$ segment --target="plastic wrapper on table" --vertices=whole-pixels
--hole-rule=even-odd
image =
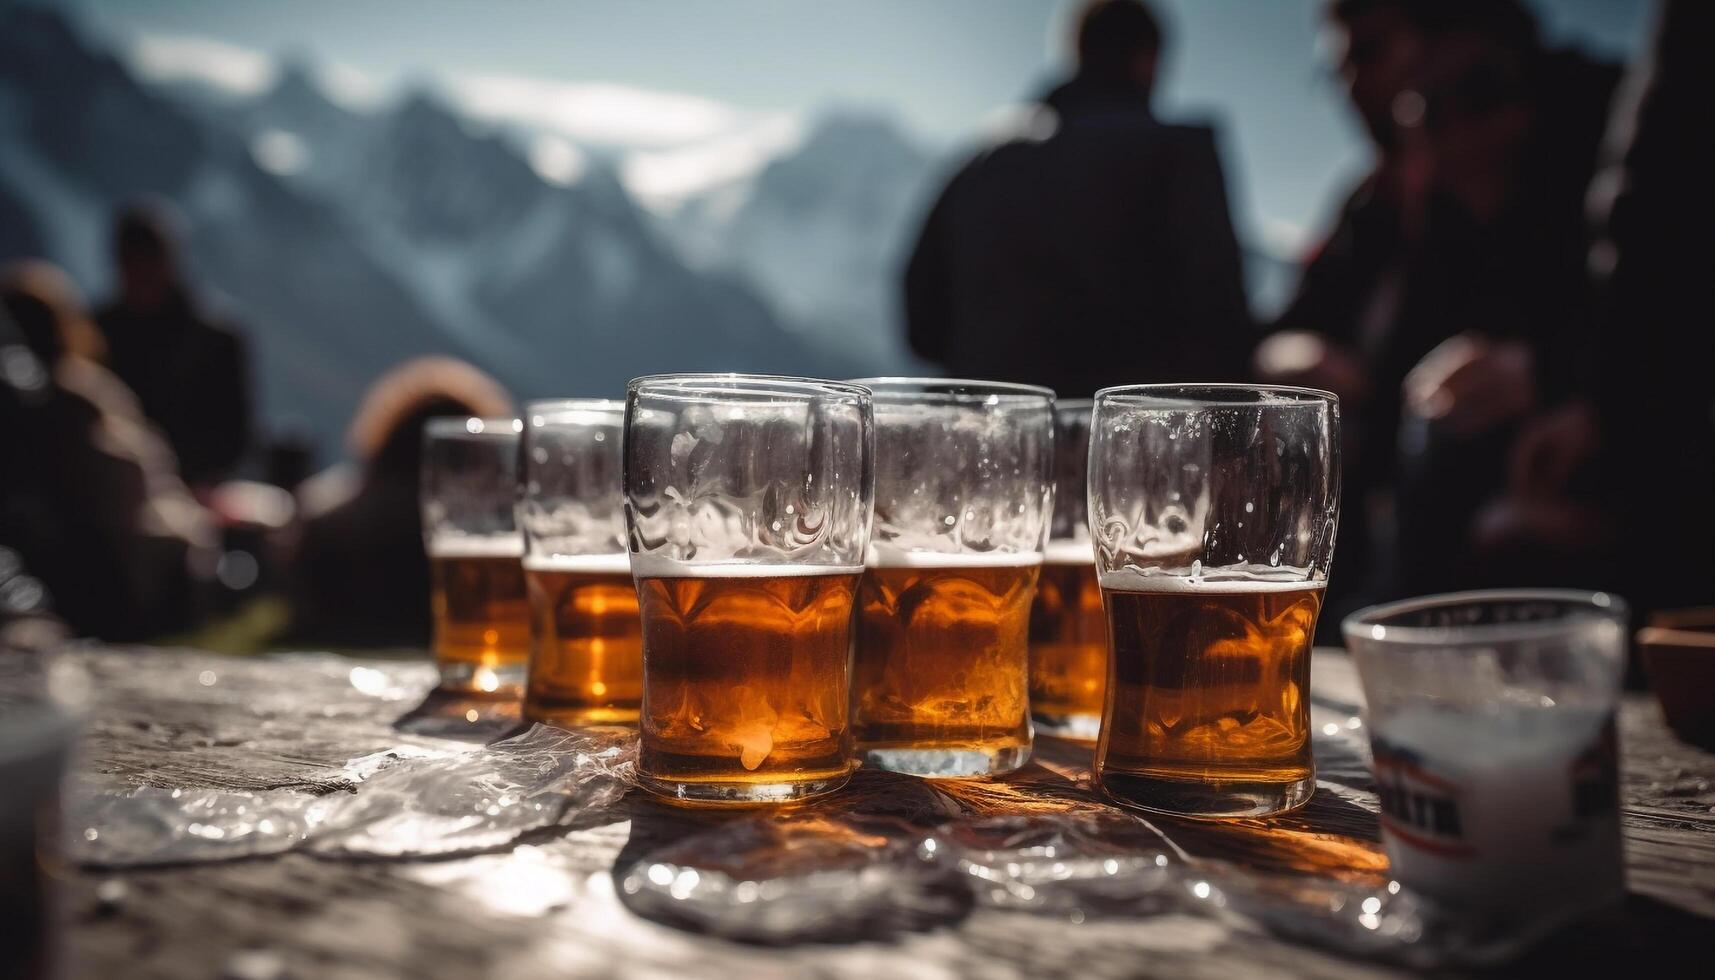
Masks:
[[[628,788],[635,737],[618,730],[567,731],[539,725],[516,737],[483,748],[435,750],[409,745],[352,760],[341,773],[356,790],[315,796],[289,790],[240,791],[205,789],[112,788],[90,780],[73,789],[67,811],[74,858],[82,863],[106,866],[171,864],[255,856],[299,849],[324,856],[390,858],[437,857],[502,848],[533,832],[573,825],[584,818],[599,818]]]
[[[962,917],[971,908],[970,893],[946,865],[919,857],[926,833],[911,824],[891,817],[826,814],[804,814],[742,818],[661,846],[632,863],[617,884],[624,904],[637,914],[735,940],[772,944],[873,939],[901,931],[930,928]]]
[[[572,731],[537,724],[523,734],[473,751],[422,763],[390,766],[364,782],[358,792],[340,801],[310,835],[308,846],[314,854],[381,858],[426,857],[479,852],[508,846],[532,831],[573,825],[584,819],[602,816],[628,789],[635,747],[634,736],[622,730],[592,729]]]
[[[1261,930],[1351,954],[1424,968],[1491,965],[1518,955],[1543,931],[1469,918],[1387,880],[1348,881],[1248,867],[1232,861],[1195,859],[1172,838],[1188,825],[1160,824],[1122,813],[1074,811],[956,820],[942,825],[919,844],[920,855],[955,867],[980,904],[1061,916],[1078,923],[1095,916],[1127,918],[1173,913],[1210,916],[1237,930]]]
[[[1177,907],[1180,903],[1177,862],[1165,840],[1151,828],[1128,815],[1111,812],[1074,812],[1051,815],[1001,816],[947,823],[921,842],[921,855],[955,866],[981,901],[992,906],[1067,914],[1079,922],[1088,914],[1107,912],[1132,915]]]

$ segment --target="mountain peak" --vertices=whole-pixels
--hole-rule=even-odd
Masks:
[[[839,174],[870,168],[886,168],[899,171],[915,171],[927,165],[929,155],[904,129],[894,117],[881,111],[852,107],[840,107],[818,114],[797,151],[775,161],[768,169],[806,170]]]
[[[345,113],[344,109],[330,99],[309,61],[298,58],[288,58],[280,64],[276,79],[271,88],[258,98],[258,103],[275,110],[296,115],[305,115],[327,113]]]
[[[393,115],[398,125],[414,128],[420,127],[431,130],[455,130],[462,133],[464,129],[460,119],[445,101],[441,95],[428,86],[416,85],[407,90],[394,110]]]

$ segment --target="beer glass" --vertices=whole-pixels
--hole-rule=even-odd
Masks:
[[[1087,512],[1087,473],[1092,400],[1057,400],[1054,409],[1055,498],[1050,533],[1030,615],[1030,703],[1036,731],[1069,738],[1093,741],[1099,732],[1107,674],[1107,647],[1103,609],[1096,575]]]
[[[437,418],[426,424],[421,485],[422,523],[431,572],[434,649],[443,689],[459,692],[511,696],[522,693],[528,652],[528,612],[521,561],[523,544],[514,519],[520,423],[519,419]]]
[[[642,690],[641,632],[636,595],[626,548],[621,476],[624,403],[596,398],[530,402],[525,411],[518,520],[525,546],[523,566],[530,608],[530,660],[523,711],[529,720],[566,725],[636,723]]]
[[[854,385],[800,379],[739,375],[678,375],[633,380],[627,398],[624,440],[625,515],[643,629],[643,684],[638,773],[641,784],[659,795],[689,803],[738,804],[792,801],[831,791],[846,782],[853,765],[849,704],[853,610],[871,524],[873,437],[869,391]]]
[[[860,637],[854,677],[854,717],[861,760],[881,768],[928,777],[963,777],[1009,772],[1025,764],[1033,746],[1028,693],[1028,635],[1031,603],[1041,563],[1053,493],[1053,393],[1046,388],[975,381],[876,379],[859,381],[874,391],[877,442],[876,521],[861,593]]]
[[[1624,895],[1615,722],[1627,649],[1627,606],[1611,594],[1551,590],[1516,590],[1431,596],[1363,610],[1347,618],[1342,627],[1363,685],[1385,847],[1394,879],[1459,909],[1527,931],[1615,902]]]
[[[1313,390],[1225,385],[1147,385],[1098,391],[1091,438],[1089,509],[1110,648],[1108,688],[1095,759],[1095,781],[1112,800],[1141,809],[1194,817],[1260,816],[1292,809],[1307,801],[1315,787],[1309,723],[1310,652],[1335,538],[1339,494],[1338,401],[1334,395]]]

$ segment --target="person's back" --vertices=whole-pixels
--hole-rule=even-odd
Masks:
[[[1019,134],[978,155],[951,180],[928,219],[906,274],[906,318],[912,347],[955,374],[1047,384],[1064,396],[1086,395],[1105,385],[1142,381],[1232,380],[1241,374],[1251,337],[1236,243],[1213,133],[1208,128],[1162,124],[1147,104],[1159,35],[1148,12],[1137,3],[1108,1],[1090,6],[1080,26],[1080,75],[1049,93]]]
[[[106,338],[111,369],[134,391],[146,416],[162,430],[178,456],[181,473],[192,486],[208,486],[230,475],[249,444],[251,411],[250,372],[245,341],[236,329],[203,313],[181,279],[169,219],[146,205],[122,212],[115,230],[115,250],[121,286],[117,300],[98,311],[97,320]]]
[[[372,385],[354,419],[349,443],[358,466],[342,465],[311,478],[299,491],[300,510],[305,516],[292,561],[293,639],[353,646],[422,646],[429,639],[429,567],[424,553],[418,495],[422,428],[430,417],[510,414],[510,402],[500,386],[475,368],[450,358],[421,358],[395,368]]]

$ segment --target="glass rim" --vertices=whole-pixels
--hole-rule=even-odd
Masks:
[[[1116,386],[1101,389],[1096,392],[1093,401],[1096,405],[1117,403],[1145,407],[1160,407],[1183,406],[1193,408],[1247,407],[1283,407],[1339,405],[1339,397],[1331,391],[1299,386],[1218,382],[1195,382],[1191,383],[1158,383]],[[1233,397],[1241,395],[1258,396],[1249,398]]]
[[[526,417],[548,412],[564,410],[591,411],[624,411],[625,400],[593,397],[569,397],[534,400],[525,403],[524,413]]]
[[[884,395],[938,395],[953,398],[985,398],[995,396],[1003,396],[1029,400],[1044,397],[1051,405],[1057,402],[1057,394],[1049,387],[1015,382],[994,381],[979,379],[896,376],[879,376],[851,379],[847,382],[867,388],[879,399]]]
[[[499,438],[517,435],[523,431],[523,419],[516,417],[436,416],[426,422],[423,430],[425,438]]]
[[[1592,614],[1624,623],[1630,612],[1625,600],[1611,593],[1598,590],[1529,588],[1476,590],[1428,595],[1368,606],[1353,612],[1341,621],[1342,634],[1345,638],[1390,645],[1463,647],[1490,646],[1498,643],[1539,638],[1561,632],[1580,622],[1573,617],[1579,614]],[[1549,602],[1571,605],[1567,616],[1532,621],[1440,626],[1390,625],[1383,620],[1410,613],[1495,603],[1520,603]]]
[[[675,395],[698,395],[712,398],[724,394],[773,396],[786,400],[810,401],[819,397],[834,396],[869,398],[871,394],[868,388],[853,383],[799,376],[737,373],[733,372],[710,372],[706,373],[675,373],[646,375],[633,378],[627,385],[628,397],[643,394],[671,397]]]

